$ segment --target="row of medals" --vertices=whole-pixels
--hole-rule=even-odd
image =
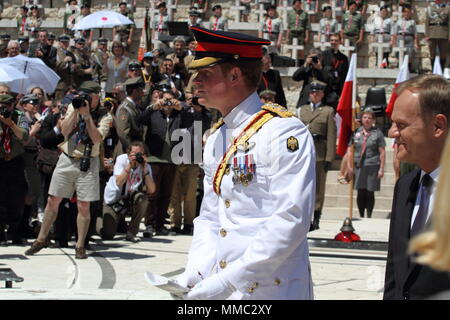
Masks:
[[[252,181],[255,174],[255,165],[253,159],[253,154],[246,155],[233,158],[233,167],[232,165],[233,175],[232,180],[234,184],[241,184],[246,187]]]

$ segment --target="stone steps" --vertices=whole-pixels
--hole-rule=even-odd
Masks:
[[[322,213],[321,222],[322,224],[322,220],[337,220],[342,221],[349,216],[349,211],[348,207],[337,207],[329,208],[331,207],[325,208],[324,206]],[[372,215],[372,219],[388,219],[391,210],[386,210],[378,209],[374,208]],[[358,208],[354,205],[353,210],[352,220],[360,219]]]
[[[326,186],[326,195],[333,195],[348,194],[348,191],[349,187],[350,186],[337,183],[338,182],[334,183],[328,182]],[[381,184],[380,189],[380,191],[376,192],[377,197],[378,196],[385,197],[392,197],[394,189],[394,185],[386,184]]]
[[[343,207],[341,208],[347,207],[348,209],[349,201],[349,190],[337,195],[326,194],[324,205],[324,207]],[[392,196],[388,197],[381,196],[375,191],[375,208],[378,210],[390,210],[392,206]],[[357,192],[358,191],[354,190],[353,195],[353,204],[354,208],[357,208],[356,198],[357,196]]]

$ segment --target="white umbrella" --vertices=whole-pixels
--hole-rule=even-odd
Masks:
[[[88,15],[80,20],[72,29],[75,30],[84,30],[98,28],[112,28],[116,26],[121,25],[134,24],[131,20],[125,16],[117,12],[113,11],[104,10],[102,11],[98,11]]]
[[[8,83],[17,80],[25,79],[26,77],[24,73],[9,65],[5,64],[0,64],[0,83]]]
[[[53,93],[60,79],[60,77],[39,58],[31,58],[21,55],[16,55],[18,56],[0,59],[0,66],[8,65],[25,74],[26,78],[24,79],[12,81],[8,84],[11,88],[12,91],[25,94],[27,90],[34,86],[41,87],[47,93]]]

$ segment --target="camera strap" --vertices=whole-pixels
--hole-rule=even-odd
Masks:
[[[84,136],[86,131],[86,123],[84,119],[80,119],[77,126],[78,130],[77,129],[76,140],[76,144],[79,145],[83,139]]]

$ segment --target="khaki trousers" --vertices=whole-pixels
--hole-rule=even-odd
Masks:
[[[325,170],[325,161],[316,161],[316,192],[315,207],[315,211],[322,211],[325,196],[326,178],[327,173]]]
[[[197,203],[196,194],[199,171],[198,165],[194,164],[182,164],[177,166],[170,202],[168,213],[169,213],[171,227],[181,227],[182,215],[182,202],[184,202],[183,206],[184,218],[184,225],[192,225],[196,214],[196,209]]]
[[[97,224],[97,233],[101,235],[102,239],[109,240],[113,239],[117,231],[117,228],[120,217],[119,215],[115,213],[111,206],[104,203],[103,206],[103,219],[98,219]],[[131,210],[131,220],[128,227],[127,231],[136,236],[139,231],[139,226],[146,212],[149,203],[147,193],[136,193],[133,197],[132,201]]]

